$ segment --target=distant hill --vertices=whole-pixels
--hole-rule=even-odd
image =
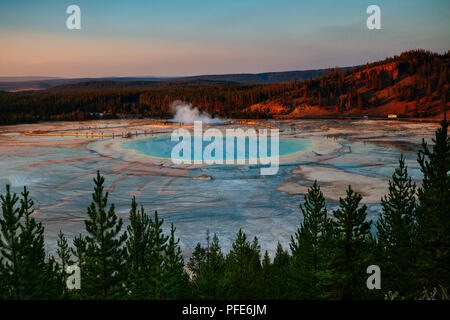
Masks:
[[[70,84],[91,82],[108,81],[120,82],[135,81],[155,81],[162,80],[165,78],[157,78],[153,77],[139,78],[128,77],[118,78],[75,78],[71,79],[57,78],[51,78],[35,77],[39,79],[26,79],[14,81],[8,81],[8,77],[1,77],[0,84],[0,90],[7,91],[17,92],[18,91],[43,90],[59,86]],[[18,77],[12,79],[22,79]],[[23,77],[26,78],[34,78],[32,77]]]
[[[293,71],[277,72],[273,72],[253,74],[248,73],[238,74],[207,75],[203,75],[190,77],[180,78],[183,79],[196,79],[214,81],[228,81],[236,83],[252,83],[259,84],[270,83],[283,82],[295,80],[296,81],[300,81],[322,76],[329,69],[313,69],[315,70]],[[353,67],[345,67],[340,70],[347,70]]]
[[[188,81],[197,80],[201,80],[219,83],[225,83],[260,84],[282,82],[295,80],[298,81],[319,77],[329,69],[313,69],[315,70],[272,72],[252,74],[248,73],[236,74],[201,75],[185,77],[133,77],[89,78],[75,78],[71,79],[44,77],[0,77],[0,90],[17,92],[18,91],[41,90],[57,87],[63,90],[62,86],[71,85],[66,88],[74,89],[78,87],[72,84],[77,84],[81,88],[120,88],[140,86],[152,86],[157,81],[165,81],[183,80]],[[341,70],[346,70],[351,67],[346,67]],[[129,82],[124,85],[123,82]]]
[[[128,81],[124,80],[120,81],[114,80],[100,80],[79,82],[71,84],[65,84],[52,87],[47,90],[51,91],[78,90],[90,90],[113,89],[135,88],[158,87],[174,87],[178,86],[189,87],[200,87],[217,84],[233,84],[233,82],[222,81],[218,80],[217,81],[203,80],[194,78],[190,79],[184,79],[144,81]]]
[[[58,77],[38,76],[25,76],[21,77],[11,76],[0,76],[0,82],[19,82],[34,81],[38,81],[55,79],[59,79]]]

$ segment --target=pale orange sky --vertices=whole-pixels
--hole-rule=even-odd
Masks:
[[[371,31],[366,28],[366,1],[352,0],[341,2],[326,0],[311,2],[280,0],[276,1],[262,0],[218,1],[196,0],[135,1],[131,3],[117,0],[77,1],[82,13],[82,30],[68,30],[65,25],[67,2],[55,0],[32,1],[17,0],[13,2],[0,1],[0,76],[108,77],[117,76],[178,76],[203,74],[248,73],[309,69],[357,65],[378,60],[412,49],[421,48],[443,53],[450,48],[450,21],[447,16],[450,11],[450,0],[419,0],[379,1],[382,14],[382,29]]]

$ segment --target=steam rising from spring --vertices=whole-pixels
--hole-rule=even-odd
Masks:
[[[211,118],[211,117],[208,113],[201,111],[190,103],[186,103],[181,101],[176,101],[171,104],[172,110],[174,114],[172,121],[182,123],[192,123],[195,121],[201,121],[205,124],[219,124],[224,122],[219,119],[215,118]]]

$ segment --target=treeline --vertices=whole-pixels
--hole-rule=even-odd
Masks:
[[[339,69],[330,69],[319,77],[299,82],[294,80],[285,82],[268,84],[242,84],[200,80],[137,82],[94,81],[60,86],[52,89],[30,93],[14,93],[0,94],[0,124],[7,124],[59,120],[82,120],[97,119],[99,114],[106,114],[110,117],[133,115],[168,118],[172,116],[171,104],[177,100],[186,101],[213,115],[229,118],[266,118],[268,114],[249,107],[255,104],[272,102],[288,107],[284,113],[288,114],[300,105],[318,106],[334,114],[344,113],[355,109],[366,110],[380,106],[392,100],[410,102],[404,113],[411,116],[428,116],[444,110],[448,101],[449,65],[450,61],[448,53],[441,55],[423,50],[407,51],[392,58],[343,71]],[[379,93],[387,88],[391,91],[387,95]],[[410,81],[400,82],[409,77]]]
[[[44,227],[33,218],[33,203],[25,187],[20,198],[7,187],[5,195],[1,195],[0,294],[1,299],[447,299],[450,281],[449,262],[450,234],[450,140],[448,134],[448,123],[445,119],[436,133],[431,148],[424,140],[418,155],[418,162],[423,175],[422,185],[417,188],[409,176],[403,157],[389,182],[389,193],[381,199],[382,210],[374,227],[367,217],[367,207],[360,203],[362,197],[349,186],[344,197],[339,200],[339,207],[329,216],[325,199],[316,181],[308,191],[300,208],[304,219],[290,241],[289,251],[278,244],[274,260],[270,259],[267,251],[263,254],[257,238],[249,239],[243,231],[239,230],[229,252],[225,254],[221,248],[217,235],[206,235],[206,246],[197,244],[189,261],[185,265],[173,223],[168,234],[163,233],[163,221],[156,212],[150,215],[132,199],[129,217],[130,223],[125,229],[112,204],[108,206],[108,193],[104,191],[104,178],[97,172],[92,202],[88,208],[84,235],[75,236],[71,247],[61,231],[58,236],[56,256],[46,256],[44,248]],[[381,289],[368,290],[366,268],[375,264],[381,268]],[[70,265],[79,266],[81,276],[81,289],[69,291],[65,284],[73,275],[65,270]],[[376,228],[376,236],[372,235],[371,228]]]
[[[9,124],[42,121],[74,120],[79,121],[83,120],[98,119],[98,113],[106,114],[110,117],[115,118],[119,116],[134,115],[145,117],[155,117],[168,118],[172,117],[172,111],[171,104],[178,99],[190,103],[213,115],[238,118],[246,115],[242,112],[247,106],[276,96],[293,88],[294,83],[280,83],[264,85],[238,84],[228,84],[198,80],[192,81],[158,82],[149,87],[92,89],[89,82],[87,89],[74,90],[70,88],[77,85],[69,85],[68,89],[48,90],[31,93],[11,93],[0,95],[0,124]],[[94,88],[98,87],[99,83],[93,83]]]

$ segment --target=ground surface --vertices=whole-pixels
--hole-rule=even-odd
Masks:
[[[317,179],[321,185],[331,210],[350,184],[364,196],[363,202],[369,205],[371,219],[377,219],[380,198],[387,191],[387,181],[392,174],[401,153],[405,155],[410,173],[419,183],[421,177],[416,160],[416,154],[422,138],[429,140],[439,124],[389,121],[290,120],[258,122],[245,125],[257,128],[268,126],[281,129],[284,137],[308,139],[312,141],[310,149],[281,159],[280,170],[276,176],[261,176],[259,166],[175,166],[167,160],[152,159],[121,148],[121,144],[132,139],[139,139],[171,133],[174,128],[152,120],[105,120],[86,122],[64,122],[0,127],[0,191],[4,192],[6,184],[10,184],[14,192],[20,192],[25,184],[29,188],[36,207],[35,217],[45,224],[48,249],[53,252],[57,233],[61,230],[70,238],[82,231],[93,187],[92,179],[98,169],[105,175],[111,202],[115,203],[117,211],[127,225],[129,207],[133,194],[149,212],[156,210],[167,221],[175,224],[184,252],[187,256],[198,241],[204,242],[206,229],[218,235],[223,248],[227,252],[238,229],[242,228],[252,237],[257,235],[263,249],[273,253],[279,240],[287,249],[290,235],[294,233],[302,219],[298,207],[308,187]],[[115,138],[88,136],[60,136],[75,133],[116,134]],[[53,136],[31,136],[24,133],[39,132],[58,134]],[[217,129],[243,126],[235,122],[227,126],[221,125]],[[137,137],[123,138],[122,133],[138,133]]]

